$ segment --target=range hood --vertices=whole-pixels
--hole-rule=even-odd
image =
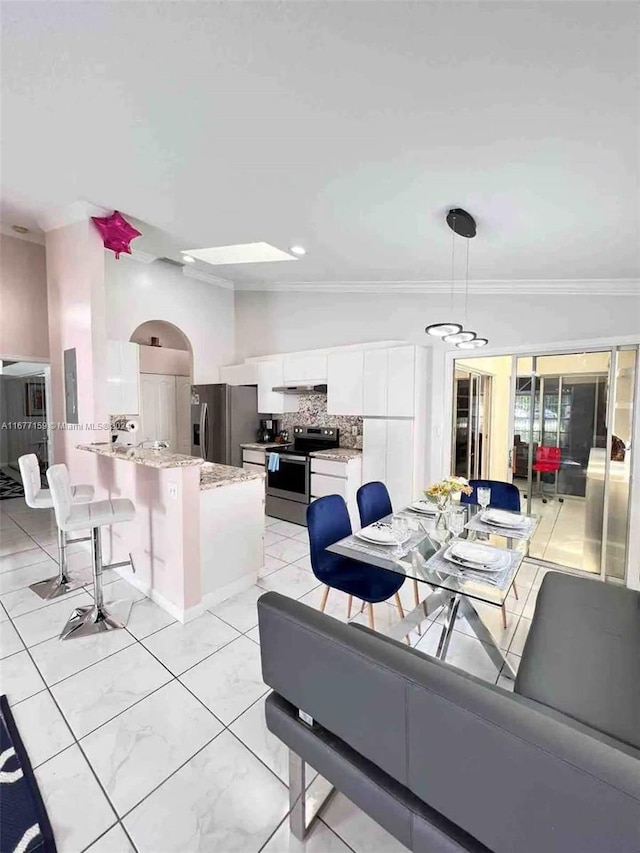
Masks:
[[[296,395],[321,394],[327,394],[327,384],[323,384],[317,383],[313,384],[309,383],[300,383],[273,387],[271,391],[278,393]]]

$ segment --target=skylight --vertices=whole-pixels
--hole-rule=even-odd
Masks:
[[[183,251],[190,256],[213,265],[225,265],[296,260],[296,257],[265,242],[253,242],[255,243],[239,244],[201,249],[188,249]]]

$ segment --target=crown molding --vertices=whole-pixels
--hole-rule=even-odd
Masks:
[[[10,225],[0,224],[0,233],[6,236],[44,246],[45,242],[44,234],[31,232],[24,234],[19,233],[14,231]]]
[[[584,296],[599,295],[640,295],[640,279],[564,279],[560,280],[479,280],[469,281],[469,295],[501,295],[505,294],[542,295],[580,295]],[[254,285],[236,284],[236,290],[245,290],[281,292],[366,293],[406,293],[447,294],[451,292],[451,281],[410,281],[306,281],[265,283],[258,287]],[[463,294],[466,288],[457,281],[454,288],[454,293]]]
[[[135,249],[131,249],[130,253],[122,253],[120,257],[127,257],[139,262],[146,264],[150,264],[157,260],[158,256],[139,250]]]
[[[182,272],[185,277],[209,283],[225,289],[234,290],[234,283],[228,279],[219,278],[198,269],[194,269],[192,265],[185,264],[182,268]]]
[[[109,214],[109,210],[86,201],[78,200],[64,207],[51,210],[40,215],[37,220],[39,226],[45,233],[52,230],[82,221],[86,221],[93,216],[98,216],[103,217]]]

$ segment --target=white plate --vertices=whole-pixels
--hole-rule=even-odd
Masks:
[[[488,545],[484,545],[479,543],[462,541],[458,541],[451,543],[451,553],[458,559],[466,562],[487,565],[495,565],[501,562],[504,554],[503,550]]]
[[[524,516],[500,510],[488,510],[482,513],[482,520],[495,525],[513,528],[521,527],[527,524],[527,518]]]
[[[507,553],[502,554],[500,560],[494,564],[488,565],[475,562],[467,562],[462,559],[456,557],[451,553],[453,545],[443,555],[446,560],[457,566],[478,572],[497,573],[508,567],[510,560],[510,555]]]
[[[416,501],[410,506],[413,510],[419,513],[432,516],[437,515],[438,511],[436,506],[433,502],[427,501]]]
[[[380,545],[385,545],[394,546],[398,545],[397,539],[390,525],[385,525],[381,526],[375,525],[371,525],[354,534],[358,537],[368,542]],[[403,541],[406,541],[411,537],[409,536]]]

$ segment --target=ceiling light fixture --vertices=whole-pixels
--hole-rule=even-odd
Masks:
[[[452,232],[450,310],[453,315],[455,288],[455,240],[456,234],[469,240],[476,236],[477,231],[475,219],[466,211],[460,208],[454,208],[447,211],[446,222]],[[425,333],[439,338],[462,349],[475,349],[486,345],[489,341],[484,338],[478,338],[475,332],[464,329],[460,323],[454,322],[442,322],[429,325],[425,329]],[[465,288],[464,319],[466,324],[468,312],[469,274],[469,244],[467,241]]]
[[[15,232],[21,234],[28,234],[30,229],[24,226],[17,225],[13,225],[12,228]]]
[[[295,255],[298,256],[304,256],[306,253],[306,249],[303,247],[299,245],[295,245],[290,247],[290,252]]]
[[[457,348],[464,349],[475,349],[483,347],[488,344],[488,339],[482,337],[478,338],[477,337],[472,340],[458,343],[456,344]]]
[[[195,258],[194,258],[187,254],[183,253],[183,261],[190,264],[195,263]]]
[[[474,340],[476,337],[476,333],[471,331],[464,330],[454,334],[446,335],[443,340],[448,343],[456,344],[468,342]]]

